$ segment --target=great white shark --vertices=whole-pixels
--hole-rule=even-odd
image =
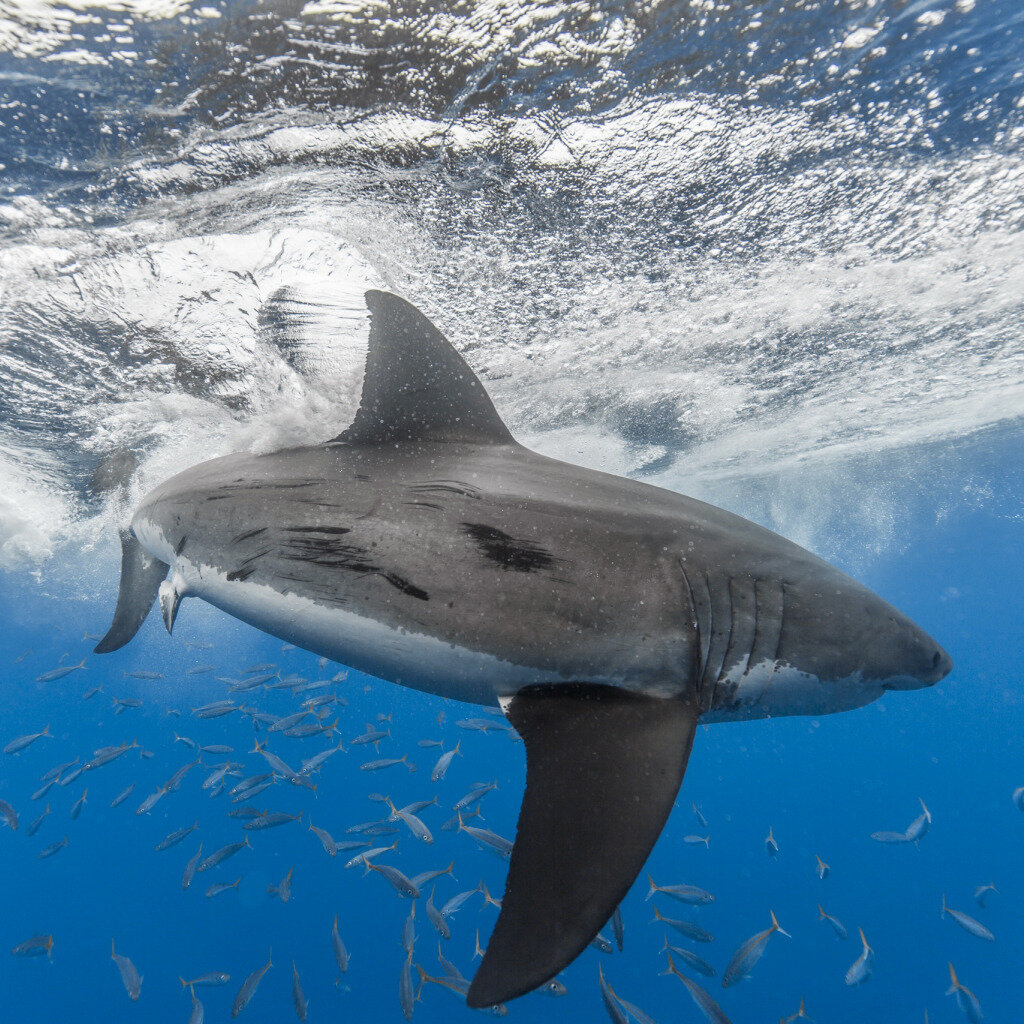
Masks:
[[[888,691],[929,687],[952,670],[951,658],[927,633],[872,591],[806,550],[750,521],[681,494],[543,457],[516,442],[463,358],[423,314],[396,295],[370,290],[371,331],[360,405],[351,427],[327,443],[261,455],[235,454],[205,462],[162,483],[142,500],[123,539],[120,589],[113,624],[95,651],[114,651],[132,639],[157,598],[169,631],[183,596],[197,596],[257,628],[340,663],[409,687],[481,705],[499,705],[525,742],[527,779],[501,912],[466,1000],[474,1008],[505,1002],[550,980],[586,947],[628,891],[666,822],[681,783],[698,723],[838,712],[862,706]]]

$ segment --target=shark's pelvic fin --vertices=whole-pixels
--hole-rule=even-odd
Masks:
[[[117,650],[129,642],[135,635],[145,619],[157,596],[158,590],[169,569],[169,565],[151,556],[141,545],[130,529],[120,530],[122,558],[119,592],[113,621],[107,633],[94,649],[94,653],[107,653]]]
[[[506,703],[506,714],[526,743],[527,781],[500,914],[467,997],[469,1007],[480,1008],[508,1001],[541,985],[570,963],[608,920],[638,874],[666,822],[684,774],[700,710],[680,700],[648,697],[608,686],[589,684],[527,686]]]
[[[464,360],[437,328],[411,304],[391,293],[370,290],[365,297],[372,319],[361,401],[353,423],[334,440],[350,444],[379,444],[425,441],[444,441],[480,444],[511,444],[515,441],[497,413],[485,389]]]

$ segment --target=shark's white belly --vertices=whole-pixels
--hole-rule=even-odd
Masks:
[[[775,717],[824,715],[858,708],[875,700],[884,692],[884,686],[874,681],[866,681],[851,677],[839,682],[824,682],[817,677],[790,666],[765,661],[727,676],[719,684],[721,696],[701,718],[706,723],[750,720]]]

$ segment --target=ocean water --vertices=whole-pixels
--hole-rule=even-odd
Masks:
[[[368,326],[363,290],[389,287],[427,311],[478,373],[516,437],[539,452],[684,492],[746,516],[820,553],[907,613],[951,652],[956,668],[942,683],[841,715],[701,726],[676,807],[646,867],[659,884],[695,883],[717,898],[695,911],[648,895],[643,874],[623,903],[624,950],[588,950],[561,975],[566,995],[531,994],[508,1005],[512,1018],[601,1021],[598,965],[617,993],[660,1022],[703,1019],[678,978],[663,976],[665,931],[652,914],[696,918],[715,941],[689,945],[718,971],[703,983],[735,1024],[807,1014],[817,1022],[964,1020],[948,989],[950,962],[992,1023],[1024,1020],[1024,815],[1011,798],[1024,783],[1024,709],[1019,666],[1024,608],[1024,8],[1013,0],[456,4],[40,0],[0,4],[0,745],[48,726],[51,735],[0,759],[0,796],[19,813],[18,831],[0,826],[5,885],[0,938],[2,1021],[188,1020],[192,1001],[178,979],[223,970],[231,982],[199,991],[208,1020],[226,1020],[243,979],[273,960],[242,1019],[291,1020],[293,961],[315,1020],[400,1021],[401,929],[411,907],[381,877],[327,856],[308,822],[349,841],[348,828],[383,816],[373,792],[402,803],[438,797],[422,815],[435,840],[423,845],[400,824],[392,862],[410,874],[455,864],[434,883],[436,904],[482,883],[500,899],[507,863],[441,826],[474,782],[498,784],[481,802],[485,826],[512,839],[525,775],[523,745],[503,727],[482,733],[457,724],[486,712],[369,678],[252,630],[198,601],[184,602],[171,638],[153,613],[131,645],[108,657],[89,653],[113,614],[119,567],[117,534],[142,494],[173,473],[218,454],[322,441],[344,429],[357,405]],[[229,746],[245,777],[263,770],[248,716],[198,720],[191,710],[226,697],[225,678],[261,663],[331,685],[343,747],[315,775],[316,792],[279,783],[249,803],[303,818],[250,836],[253,845],[181,889],[185,862],[249,834],[201,784],[226,757],[211,753],[145,815],[135,808],[196,754],[176,737]],[[498,912],[477,893],[451,919],[451,940],[439,940],[417,900],[415,962],[438,976],[437,946],[469,978]],[[768,926],[772,910],[791,938],[774,935],[748,981],[723,990],[720,975],[739,943]],[[133,740],[124,756],[32,801],[48,768]],[[428,983],[414,1007],[417,1021],[470,1019],[456,994]],[[922,799],[933,821],[919,844],[883,845],[871,833],[908,827]],[[245,706],[284,716],[302,697],[266,687],[244,695]],[[144,975],[139,1002],[130,1002],[110,954],[111,941]],[[860,951],[859,927],[875,950],[871,980],[851,989],[843,978]],[[293,766],[331,743],[275,737],[272,747]],[[940,915],[943,897],[996,935],[989,943]],[[53,934],[52,957],[17,958],[6,951],[36,934]],[[434,739],[461,746],[444,780],[433,785]],[[340,979],[330,944],[334,914],[352,962]],[[418,767],[360,771],[370,758],[405,756]],[[198,829],[170,851],[153,850],[165,835],[197,821]],[[382,719],[380,750],[350,742]],[[818,916],[819,903],[850,931],[842,942]],[[266,894],[293,868],[290,902]],[[84,661],[84,667],[48,683],[39,675]],[[209,884],[239,880],[239,888],[207,899]],[[972,893],[987,882],[999,888],[979,907]],[[37,854],[66,835],[68,846],[45,860]],[[26,827],[50,805],[35,837]]]

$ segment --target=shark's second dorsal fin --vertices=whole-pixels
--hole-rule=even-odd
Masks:
[[[511,444],[515,441],[497,413],[483,385],[445,336],[413,305],[393,294],[372,289],[364,296],[372,318],[362,395],[354,421],[335,441],[351,444],[378,444],[441,441],[481,444]]]

